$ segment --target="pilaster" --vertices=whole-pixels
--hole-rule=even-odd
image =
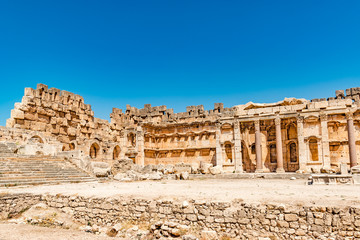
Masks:
[[[307,158],[306,153],[306,145],[304,139],[304,128],[303,126],[304,120],[303,116],[300,116],[300,114],[297,118],[297,127],[298,143],[299,161],[299,170],[302,171],[306,171]]]
[[[321,139],[322,147],[322,152],[323,168],[328,169],[330,169],[330,152],[328,134],[328,117],[325,113],[321,113],[320,116],[321,131],[322,141]]]
[[[218,123],[216,125],[216,166],[223,166],[223,152],[221,144],[221,125],[222,124]]]
[[[258,119],[254,121],[255,135],[255,141],[256,159],[256,171],[254,172],[263,172],[262,155],[261,137],[260,124],[260,119],[259,121]]]
[[[234,124],[234,148],[235,166],[235,172],[238,173],[242,173],[243,171],[242,155],[241,152],[242,151],[241,146],[241,138],[240,123],[237,121],[235,121]]]

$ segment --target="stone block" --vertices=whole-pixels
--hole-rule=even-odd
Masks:
[[[11,110],[11,118],[16,119],[24,119],[24,112],[20,110],[16,109],[12,109],[14,110]]]
[[[296,221],[298,220],[298,216],[295,214],[285,214],[285,220],[289,222]]]

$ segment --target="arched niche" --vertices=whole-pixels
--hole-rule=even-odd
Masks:
[[[32,136],[32,137],[28,139],[28,143],[42,143],[42,144],[44,143],[43,139],[39,136],[37,135],[36,135]]]
[[[100,147],[97,143],[93,143],[90,147],[90,149],[89,154],[90,158],[95,159],[99,156],[100,152]]]
[[[313,161],[318,161],[319,159],[318,141],[318,139],[314,138],[310,138],[309,141],[309,146],[310,160]]]
[[[116,145],[113,150],[113,160],[118,160],[119,159],[121,150],[119,146],[117,145]]]

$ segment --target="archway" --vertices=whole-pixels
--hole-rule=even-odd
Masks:
[[[135,147],[136,145],[136,137],[134,133],[129,133],[127,139],[128,137],[128,146],[131,147]]]
[[[228,163],[232,163],[233,162],[232,149],[232,145],[230,143],[226,143],[225,146],[226,159],[224,160]]]
[[[30,143],[44,143],[43,139],[39,136],[37,135],[33,136],[27,141]]]
[[[113,160],[115,160],[119,159],[120,153],[121,150],[119,146],[118,145],[114,147],[113,154]]]
[[[271,144],[269,147],[270,151],[269,149],[270,155],[270,163],[277,163],[277,159],[276,146],[275,144]]]
[[[93,143],[90,148],[90,158],[94,159],[97,158],[100,152],[100,148],[98,144],[97,143]]]
[[[286,162],[284,166],[286,172],[294,172],[298,170],[299,169],[298,154],[297,150],[297,146],[296,142],[290,142],[287,147],[287,156],[285,160]]]
[[[70,151],[73,150],[75,150],[75,144],[74,143],[70,143],[69,146]]]

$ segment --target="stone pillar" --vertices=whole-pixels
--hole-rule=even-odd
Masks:
[[[327,115],[323,113],[321,113],[320,116],[321,127],[322,145],[322,154],[323,164],[323,168],[328,169],[330,169],[331,168],[330,163],[330,150],[329,145],[328,132]]]
[[[141,166],[144,166],[145,162],[144,163],[145,158],[144,147],[144,134],[143,130],[141,126],[138,126],[137,128],[136,137],[137,149],[138,153],[137,155],[137,159],[136,163]]]
[[[298,142],[298,146],[299,164],[299,170],[302,171],[306,172],[307,157],[306,154],[306,145],[304,139],[304,132],[303,125],[304,119],[302,116],[298,116],[297,119],[297,128]]]
[[[347,121],[348,135],[348,143],[349,151],[350,163],[350,167],[358,166],[357,165],[356,144],[356,139],[354,126],[353,121],[353,113],[350,112],[346,114]]]
[[[234,124],[234,148],[235,166],[235,172],[238,173],[242,173],[243,171],[242,155],[241,152],[242,151],[241,146],[241,138],[240,123],[237,121],[235,121]]]
[[[223,151],[221,145],[221,124],[216,124],[216,166],[223,166],[223,154],[222,156]]]
[[[120,155],[120,159],[124,159],[125,158],[125,154],[127,150],[127,140],[126,135],[124,130],[123,130],[119,133],[120,137],[120,146],[121,150]]]
[[[277,167],[276,172],[281,173],[285,172],[284,167],[283,158],[282,145],[281,128],[281,120],[278,116],[276,119],[275,117],[276,135],[276,145],[277,163]]]
[[[255,140],[256,158],[256,171],[254,172],[263,172],[262,155],[261,137],[260,122],[260,120],[255,120],[254,124],[255,128]]]

